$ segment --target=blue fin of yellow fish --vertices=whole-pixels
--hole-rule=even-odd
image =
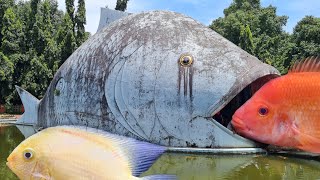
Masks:
[[[139,179],[146,180],[173,180],[177,179],[176,176],[172,175],[152,175],[148,176],[142,177]]]
[[[133,176],[138,176],[147,170],[148,170],[151,165],[165,152],[167,148],[165,147],[149,143],[140,141],[134,139],[128,138],[124,139],[114,140],[119,143],[118,144],[123,152],[128,159],[129,160],[132,173]]]
[[[131,170],[133,176],[140,176],[144,172],[149,169],[149,168],[167,149],[166,147],[153,144],[146,142],[140,141],[135,139],[114,134],[101,130],[96,129],[94,128],[90,128],[82,126],[60,126],[66,128],[74,128],[82,130],[104,136],[107,140],[113,143],[118,147],[117,152],[123,157],[128,160]]]
[[[307,72],[320,72],[320,57],[318,56],[314,57],[314,56],[310,57],[309,57],[304,60],[300,61],[296,61],[292,67],[290,68],[289,73]]]

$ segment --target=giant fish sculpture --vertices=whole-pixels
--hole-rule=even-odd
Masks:
[[[55,75],[43,99],[39,100],[21,88],[17,88],[25,108],[25,113],[17,122],[33,124],[44,128],[59,125],[81,125],[96,128],[162,145],[176,147],[200,147],[204,148],[229,147],[255,147],[255,143],[239,136],[230,131],[227,127],[233,113],[240,105],[232,105],[239,103],[239,94],[250,94],[252,89],[258,88],[271,79],[279,75],[275,68],[263,63],[227,40],[209,28],[190,18],[177,13],[165,11],[154,11],[126,16],[112,23],[91,37],[72,54],[60,68]]]

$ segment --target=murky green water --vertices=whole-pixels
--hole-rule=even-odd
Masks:
[[[271,180],[282,179],[289,179],[287,180],[298,179],[304,180],[311,179],[320,179],[320,162],[315,160],[277,156],[253,155],[239,155],[235,156],[217,155],[200,155],[178,154],[164,154],[147,172],[142,175],[161,174],[176,174],[178,179],[187,180],[205,180],[228,179],[232,180],[237,179],[251,180],[273,179]],[[0,124],[0,179],[5,180],[18,179],[6,166],[6,159],[11,152],[24,138],[24,137],[16,126],[11,126]]]
[[[10,170],[6,165],[6,160],[9,155],[12,151],[18,144],[26,138],[24,137],[16,126],[11,126],[3,124],[0,124],[0,178],[1,180],[5,180],[18,179]]]
[[[292,158],[288,158],[273,156],[263,156],[243,155],[239,156],[211,155],[197,155],[175,154],[165,154],[144,174],[156,174],[160,173],[169,174],[178,174],[179,179],[188,180],[215,180],[219,179],[234,180],[261,180],[265,179],[276,180],[289,179],[287,180],[299,179],[303,180],[310,179],[320,179],[320,162],[311,160],[307,160]]]

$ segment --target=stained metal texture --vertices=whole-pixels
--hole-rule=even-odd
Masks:
[[[46,127],[66,124],[83,125],[105,130],[110,132],[143,140],[162,145],[174,147],[225,148],[256,147],[255,143],[239,136],[215,121],[211,116],[220,110],[245,87],[257,79],[272,74],[279,74],[275,68],[263,63],[227,40],[217,33],[191,18],[177,13],[166,11],[153,11],[127,16],[111,24],[94,35],[75,51],[61,67],[55,75],[44,97],[39,104],[39,111],[36,115],[38,120],[37,126]]]

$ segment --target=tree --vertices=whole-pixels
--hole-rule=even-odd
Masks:
[[[32,27],[35,22],[36,18],[35,19],[35,14],[37,14],[38,10],[38,6],[41,1],[42,0],[31,0],[30,3],[31,3],[30,6],[30,11],[31,9],[30,14],[30,23],[29,23]]]
[[[294,59],[302,59],[307,57],[310,56],[320,55],[320,18],[318,18],[311,16],[307,16],[302,19],[302,20],[298,22],[294,29],[292,38],[294,43],[296,44],[294,55]]]
[[[72,28],[72,22],[68,14],[67,13],[64,17],[62,25],[59,27],[58,34],[57,42],[61,50],[61,61],[59,62],[59,66],[69,57],[76,48],[77,45],[76,42]]]
[[[52,77],[53,77],[52,72],[48,67],[46,63],[45,64],[44,56],[37,56],[35,52],[30,52],[29,55],[30,63],[30,67],[31,69],[25,74],[24,75],[22,83],[22,86],[27,87],[26,89],[31,93],[36,95],[37,93],[38,97],[43,97],[44,93],[45,93],[48,86]]]
[[[2,25],[3,25],[1,33],[2,35],[2,40],[1,51],[8,56],[20,52],[20,47],[23,46],[25,40],[21,22],[16,16],[12,8],[8,8],[5,13],[2,20]]]
[[[1,89],[1,103],[6,102],[11,99],[9,98],[14,89],[15,80],[14,71],[20,68],[15,66],[19,60],[17,57],[19,57],[20,53],[24,51],[25,47],[25,35],[23,31],[23,27],[22,23],[15,13],[13,8],[8,8],[5,13],[2,20],[3,26],[1,34],[3,35],[3,41],[1,47],[1,61],[3,61],[2,68],[2,72]],[[8,75],[4,78],[3,74]]]
[[[249,53],[254,55],[254,47],[252,35],[250,28],[247,24],[246,26],[241,25],[240,27],[239,46],[240,47]]]
[[[58,4],[57,0],[49,0],[50,8],[50,19],[52,24],[53,30],[52,28],[54,36],[56,36],[56,33],[57,35],[59,25],[61,24],[63,20],[64,12],[62,10],[58,10]]]
[[[2,20],[4,15],[6,11],[9,7],[13,7],[14,3],[14,0],[1,0],[0,3],[0,20]],[[2,36],[1,32],[2,28],[2,24],[0,21],[0,45],[1,47],[2,40]]]
[[[65,60],[71,55],[78,45],[85,41],[88,35],[84,28],[86,22],[85,15],[85,7],[84,0],[79,0],[78,10],[75,17],[73,5],[74,0],[69,0],[66,2],[67,8],[67,13],[58,10],[57,0],[34,0],[26,1],[0,0],[0,16],[1,20],[0,27],[0,88],[0,104],[5,103],[7,108],[15,104],[20,104],[21,102],[17,93],[14,89],[14,85],[18,85],[40,98],[44,95],[54,73]],[[75,26],[74,21],[76,17],[77,22],[76,33],[75,35]],[[76,43],[76,35],[78,40]]]
[[[227,16],[235,12],[240,9],[247,11],[255,9],[259,9],[261,8],[260,4],[260,0],[234,0],[230,6],[224,10],[224,15]]]
[[[0,104],[2,104],[5,102],[5,98],[9,93],[10,91],[8,90],[12,89],[12,76],[14,69],[14,65],[1,51],[0,53],[0,88],[1,86],[0,93]]]
[[[84,26],[86,23],[86,18],[85,1],[83,0],[78,0],[78,6],[76,15],[75,19],[76,25],[76,36],[77,46],[79,46],[87,39],[85,31],[85,27]]]
[[[232,42],[252,54],[256,56],[263,61],[276,66],[280,71],[285,72],[283,66],[284,60],[278,58],[283,57],[278,53],[281,53],[280,49],[275,49],[275,48],[284,46],[287,41],[288,35],[284,32],[283,27],[286,23],[288,17],[284,16],[276,16],[276,8],[271,6],[265,7],[261,7],[260,0],[234,0],[230,6],[224,10],[224,17],[221,17],[213,21],[209,28],[211,28]],[[277,58],[278,62],[274,62]]]
[[[33,31],[35,30],[34,28],[36,21],[36,14],[38,14],[38,5],[40,2],[40,0],[31,0],[30,2],[29,15],[29,19],[28,17],[29,22],[27,22],[28,26],[27,24],[28,30],[27,28],[28,35],[27,33],[28,40],[27,38],[28,45],[29,47],[36,43],[35,42],[37,36],[37,32]]]
[[[44,33],[46,38],[51,38],[53,33],[53,28],[51,20],[51,12],[50,1],[48,0],[44,0],[41,7],[42,7],[41,10],[42,11],[41,15],[43,16],[42,20],[42,24],[41,28]]]
[[[0,81],[5,81],[5,80],[10,78],[10,77],[13,72],[13,64],[1,51],[0,54]],[[3,97],[2,95],[1,97]]]
[[[284,32],[283,27],[286,23],[288,17],[284,16],[276,16],[276,7],[269,6],[265,8],[261,8],[259,0],[254,1],[244,0],[234,0],[230,7],[224,10],[225,17],[221,17],[213,21],[209,28],[211,28],[228,39],[234,43],[238,45],[239,44],[240,26],[245,24],[249,26],[252,32],[253,38],[257,37],[262,34],[265,34],[271,37],[278,35]]]
[[[117,0],[117,1],[116,5],[115,10],[124,11],[127,9],[127,4],[129,0]]]
[[[67,14],[68,14],[70,19],[72,23],[73,34],[74,32],[75,34],[75,28],[74,30],[75,26],[75,17],[74,13],[75,11],[74,4],[74,0],[65,0]]]
[[[43,56],[48,68],[52,71],[53,75],[58,69],[60,64],[61,58],[61,49],[59,49],[59,48],[56,41],[54,39],[50,38],[49,37],[46,41],[46,45],[44,50],[43,52]]]

